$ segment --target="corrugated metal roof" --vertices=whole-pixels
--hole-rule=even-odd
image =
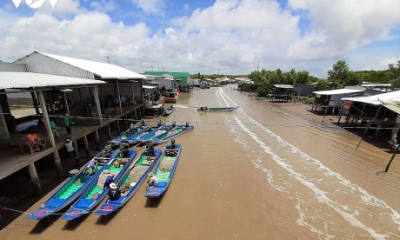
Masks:
[[[381,105],[381,102],[396,102],[400,101],[400,91],[395,91],[391,92],[364,97],[349,97],[341,98],[341,100],[357,102],[360,102],[373,105]]]
[[[273,86],[277,88],[294,89],[292,88],[295,88],[291,85],[287,84],[274,84]]]
[[[46,74],[27,72],[0,72],[0,89],[12,89],[10,88],[19,89],[24,89],[34,87],[47,87],[62,86],[85,85],[90,85],[101,84],[105,83],[104,81],[89,79],[77,78]]]
[[[129,70],[118,66],[117,65],[98,62],[87,60],[69,57],[61,56],[40,52],[35,51],[34,53],[41,54],[51,58],[56,59],[60,61],[82,69],[93,73],[100,76],[103,79],[146,79],[145,76]]]
[[[341,94],[352,93],[356,93],[365,91],[365,89],[351,89],[346,88],[342,89],[329,90],[323,91],[316,91],[312,92],[315,94],[326,95],[334,95]]]
[[[156,71],[145,71],[145,73],[150,75],[157,76],[161,76],[165,74],[168,74],[174,77],[175,78],[186,78],[190,77],[190,74],[187,72],[166,72],[162,71],[164,72]]]

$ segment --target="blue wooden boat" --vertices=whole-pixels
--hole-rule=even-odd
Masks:
[[[164,125],[158,128],[157,128],[150,132],[144,135],[138,139],[138,142],[143,143],[147,142],[162,134],[167,133],[167,132],[172,130],[177,127],[179,126],[177,125],[176,124],[174,120],[173,123],[170,125]]]
[[[175,140],[171,140],[171,144],[168,144],[163,152],[163,156],[157,164],[153,173],[158,179],[158,184],[154,186],[151,186],[147,188],[145,196],[149,198],[157,198],[161,196],[165,192],[169,186],[176,170],[176,169],[180,155],[181,149],[181,144],[175,144]]]
[[[185,125],[178,125],[174,128],[169,131],[166,132],[156,136],[149,142],[151,142],[155,144],[160,144],[166,142],[191,130],[195,128],[194,127],[193,125],[189,125],[189,121],[188,123],[187,121]]]
[[[88,163],[84,165],[81,169],[61,186],[52,196],[35,211],[26,218],[31,219],[38,220],[46,217],[57,212],[70,204],[77,199],[98,176],[104,167],[105,169],[108,162],[111,162],[113,158],[117,155],[117,152],[112,152],[110,157],[104,157],[106,151],[102,151],[93,158],[98,159],[98,163],[99,163],[97,167],[98,171],[92,175],[86,171],[86,167]],[[102,162],[107,161],[104,163]]]
[[[103,189],[103,187],[105,180],[110,174],[114,174],[114,181],[117,182],[122,176],[124,172],[129,166],[132,162],[137,152],[134,150],[129,150],[127,158],[121,158],[120,156],[121,152],[114,158],[108,162],[106,167],[102,169],[96,177],[90,184],[83,193],[78,199],[70,208],[60,219],[67,220],[72,220],[80,217],[84,214],[88,213],[98,204],[104,199],[108,192],[108,188]],[[121,165],[123,162],[123,166]]]
[[[175,109],[176,108],[172,106],[174,105],[169,105],[171,106],[165,109],[164,110],[164,111],[163,115],[166,116],[170,115]]]
[[[233,111],[239,108],[239,106],[235,107],[210,107],[212,108],[206,107],[201,107],[196,110],[199,112],[216,111]]]
[[[95,213],[101,215],[107,215],[118,210],[124,206],[129,199],[133,196],[147,176],[151,169],[156,163],[159,159],[162,154],[162,150],[149,148],[145,150],[140,156],[132,165],[126,173],[122,176],[121,180],[118,185],[118,189],[119,189],[121,193],[121,198],[114,200],[107,199],[102,205]]]

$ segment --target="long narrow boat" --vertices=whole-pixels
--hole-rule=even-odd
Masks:
[[[138,139],[138,142],[143,143],[147,142],[151,140],[160,135],[172,130],[177,127],[179,126],[177,125],[176,125],[175,121],[170,125],[163,125],[162,127],[155,129],[152,131],[144,135]]]
[[[239,106],[235,107],[210,107],[212,108],[206,107],[201,107],[196,110],[199,112],[216,111],[233,111],[239,108]]]
[[[120,135],[115,138],[110,142],[114,143],[119,143],[124,140],[132,136],[137,134],[137,132],[142,131],[148,127],[150,127],[149,126],[145,124],[144,120],[141,120],[140,122],[133,126],[133,129],[131,128],[133,124],[131,124],[131,127]]]
[[[122,177],[123,173],[129,166],[132,163],[133,159],[136,155],[137,151],[133,150],[129,150],[127,158],[116,157],[107,163],[107,167],[102,169],[97,177],[90,184],[80,197],[60,219],[67,220],[72,220],[82,216],[84,214],[86,214],[99,204],[102,200],[108,193],[108,188],[103,189],[103,186],[106,179],[110,174],[114,174],[114,181],[116,182]]]
[[[103,168],[106,168],[107,164],[112,161],[117,154],[117,152],[112,152],[110,157],[104,157],[105,151],[102,151],[92,159],[98,159],[98,165],[97,167],[98,171],[92,175],[86,172],[86,167],[89,162],[82,167],[79,171],[68,180],[52,195],[50,197],[44,204],[26,218],[37,220],[44,218],[52,214],[57,212],[70,204],[80,196],[87,188],[99,175]],[[108,161],[104,163],[103,161]]]
[[[195,128],[194,127],[193,125],[189,125],[189,121],[188,123],[187,121],[185,125],[179,125],[173,129],[169,131],[159,135],[156,136],[150,141],[155,144],[160,144],[166,142],[191,130]]]
[[[123,207],[126,203],[135,193],[145,179],[147,175],[151,169],[159,159],[162,154],[162,150],[156,149],[146,149],[140,156],[132,165],[126,173],[122,176],[121,180],[118,185],[121,195],[118,199],[114,200],[107,199],[102,205],[95,213],[101,215],[107,215],[118,210]]]
[[[164,98],[164,103],[176,103],[178,99],[179,95],[179,91],[175,89],[168,89]]]
[[[133,130],[128,130],[126,131],[122,134],[111,141],[113,144],[117,144],[121,142],[122,141],[129,141],[135,139],[139,136],[139,137],[143,134],[141,133],[146,133],[147,131],[150,127],[146,125],[142,126],[135,127]]]
[[[175,144],[175,140],[172,140],[172,144],[168,144],[165,149],[162,157],[155,167],[154,174],[158,179],[158,184],[154,186],[151,186],[147,188],[145,196],[151,198],[157,198],[161,196],[165,192],[169,186],[176,170],[176,169],[180,155],[181,149],[181,144]]]
[[[174,105],[169,105],[171,106],[165,109],[164,110],[164,111],[163,115],[166,116],[170,115],[175,109],[176,108],[172,106]]]

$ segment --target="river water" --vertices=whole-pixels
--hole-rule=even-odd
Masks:
[[[194,130],[175,139],[182,144],[182,152],[173,181],[165,195],[159,200],[147,200],[144,196],[145,189],[143,185],[124,208],[115,215],[104,217],[90,214],[76,221],[67,222],[54,217],[40,221],[25,220],[23,214],[0,233],[0,239],[103,239],[107,238],[124,239],[340,239],[400,239],[400,159],[396,158],[387,174],[383,171],[392,154],[365,142],[356,150],[360,138],[330,123],[322,123],[307,112],[304,105],[294,106],[288,103],[272,103],[251,99],[246,94],[233,90],[233,84],[221,88],[195,89],[190,93],[180,95],[176,110],[163,121],[182,123],[187,121],[196,126]],[[197,113],[196,106],[241,106],[238,110],[231,112],[215,112]],[[32,212],[49,197],[50,193],[27,211]]]

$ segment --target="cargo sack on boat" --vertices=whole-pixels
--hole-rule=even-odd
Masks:
[[[115,177],[119,172],[118,171],[114,171],[104,170],[99,176],[97,183],[97,187],[101,188],[102,189],[104,185],[104,183],[106,179],[110,174],[114,174]]]
[[[169,172],[171,171],[174,164],[174,161],[161,161],[160,166],[159,164],[159,169],[163,172]]]
[[[145,173],[148,168],[148,167],[137,166],[133,168],[129,175],[129,182],[138,182],[138,181],[143,174]]]

